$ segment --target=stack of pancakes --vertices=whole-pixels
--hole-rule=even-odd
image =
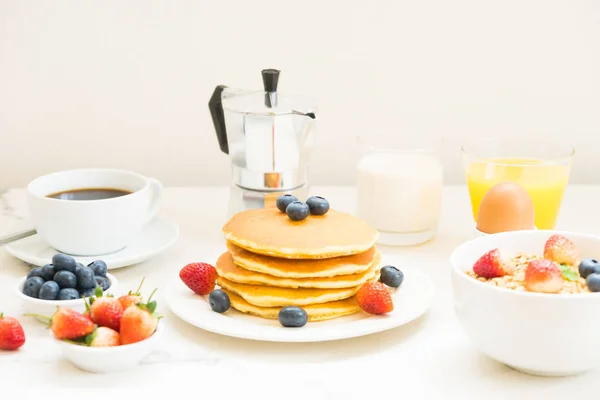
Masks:
[[[351,215],[330,210],[323,216],[310,215],[302,221],[293,221],[284,213],[275,208],[244,211],[235,215],[223,228],[227,243],[228,251],[221,255],[216,264],[219,286],[229,295],[232,307],[242,312],[265,318],[276,319],[281,308],[287,306],[300,306],[307,312],[309,321],[325,320],[358,312],[359,308],[355,300],[355,294],[365,282],[379,279],[380,255],[374,245],[378,235],[377,231]]]

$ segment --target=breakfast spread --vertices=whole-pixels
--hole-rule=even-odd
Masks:
[[[209,295],[209,303],[214,312],[223,313],[232,308],[244,313],[268,319],[278,319],[283,327],[300,327],[311,321],[321,321],[355,313],[363,310],[371,314],[382,314],[394,310],[390,289],[399,287],[403,280],[403,273],[393,266],[381,267],[381,255],[374,246],[378,233],[360,220],[350,215],[330,209],[329,203],[324,197],[314,196],[303,202],[291,195],[282,195],[277,199],[275,208],[248,210],[237,213],[222,228],[227,241],[227,251],[218,258],[214,266],[206,263],[187,264],[180,272],[180,278],[196,295]]]
[[[57,300],[71,300],[93,296],[96,288],[100,287],[105,291],[111,287],[111,282],[107,277],[107,266],[105,262],[101,260],[96,260],[86,266],[78,262],[71,256],[60,253],[53,255],[52,264],[47,264],[42,267],[32,268],[28,273],[22,289],[23,294],[33,298],[52,301]]]
[[[432,238],[439,219],[443,169],[437,157],[425,155],[403,155],[397,164],[384,156],[364,159],[360,166],[359,209],[364,219],[333,209],[326,197],[316,196],[301,199],[298,191],[275,192],[284,176],[269,170],[275,168],[256,153],[244,155],[250,164],[263,166],[264,174],[240,176],[240,181],[261,186],[264,178],[269,207],[245,209],[235,213],[222,227],[226,249],[215,261],[189,263],[180,269],[175,288],[186,297],[177,306],[184,304],[201,318],[212,312],[208,319],[240,328],[239,321],[231,322],[242,313],[272,321],[259,324],[257,318],[246,319],[271,330],[275,320],[283,328],[301,328],[310,323],[361,313],[377,316],[393,313],[387,317],[373,317],[376,326],[398,317],[412,301],[394,304],[396,291],[410,300],[428,291],[409,286],[417,280],[408,275],[409,284],[403,287],[405,274],[393,265],[384,265],[377,243],[381,234],[406,234],[421,232]],[[139,290],[116,298],[107,290],[118,287],[116,279],[107,273],[107,264],[100,259],[84,265],[69,255],[57,253],[48,264],[31,269],[19,287],[27,301],[50,305],[52,311],[24,314],[41,318],[41,314],[53,314],[45,317],[55,342],[72,349],[125,346],[145,341],[156,334],[160,318],[156,314],[155,290],[146,301]],[[511,290],[549,294],[570,294],[600,292],[600,263],[590,258],[580,259],[576,245],[563,235],[552,235],[538,254],[523,252],[507,258],[502,248],[495,248],[480,256],[464,276],[464,266],[459,272],[463,280],[480,289],[485,284]],[[472,163],[467,174],[473,203],[477,203],[476,222],[478,231],[488,234],[544,228],[554,224],[556,215],[539,205],[549,203],[529,180],[531,173],[537,177],[547,171],[543,165],[533,173],[526,161],[497,160],[491,184],[489,175],[479,176],[478,163]],[[70,201],[86,204],[90,201],[125,201],[134,192],[142,191],[141,187],[133,191],[85,185],[86,189],[56,191],[44,197],[53,204]],[[25,334],[18,320],[0,315],[0,350],[16,350],[25,344]],[[155,214],[159,196],[149,195],[147,203],[139,213],[135,219]],[[49,301],[78,300],[82,310],[63,302],[57,307]],[[248,129],[248,144],[256,143],[257,132]],[[204,299],[204,311],[196,308],[200,295]],[[313,328],[298,331],[302,335],[321,331]],[[336,325],[324,324],[322,331],[334,330]],[[416,165],[422,174],[417,177],[410,168]],[[128,244],[131,238],[118,241]]]
[[[494,249],[487,252],[476,261],[471,269],[466,271],[467,275],[487,284],[512,290],[542,293],[578,294],[600,291],[600,263],[593,259],[579,259],[577,249],[574,243],[565,236],[554,234],[546,242],[541,254],[529,254],[519,253],[510,258],[505,258],[500,249]]]

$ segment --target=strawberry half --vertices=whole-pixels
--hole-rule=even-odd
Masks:
[[[356,296],[357,302],[360,308],[367,313],[377,315],[391,312],[394,308],[392,297],[388,288],[382,282],[366,282],[359,290]]]
[[[544,248],[544,258],[555,262],[559,264],[572,265],[576,265],[578,256],[576,246],[571,240],[562,235],[554,234],[546,242]]]
[[[488,279],[505,276],[505,275],[510,274],[514,271],[514,266],[502,258],[502,256],[499,249],[494,249],[487,252],[477,260],[473,266],[473,272],[479,276]]]
[[[195,293],[201,295],[209,295],[214,289],[218,275],[215,267],[207,263],[199,262],[197,263],[192,263],[188,264],[181,269],[179,275],[184,284]]]
[[[541,260],[534,260],[529,263],[526,268],[524,278],[524,286],[527,291],[545,293],[559,293],[562,289],[564,284],[564,280],[561,269],[559,267],[555,262],[547,259]]]
[[[19,321],[12,317],[4,317],[2,313],[0,313],[0,350],[16,350],[22,346],[25,342],[25,334],[21,325]]]

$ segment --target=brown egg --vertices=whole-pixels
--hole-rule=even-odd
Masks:
[[[484,196],[480,204],[477,220],[477,229],[482,232],[490,234],[509,231],[534,229],[534,206],[531,198],[525,189],[516,183],[508,182],[498,184],[491,188]]]

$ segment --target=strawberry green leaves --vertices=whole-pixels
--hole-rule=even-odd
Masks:
[[[559,266],[561,270],[564,279],[571,282],[577,281],[579,278],[579,273],[571,269],[568,265],[566,265],[560,264]]]

